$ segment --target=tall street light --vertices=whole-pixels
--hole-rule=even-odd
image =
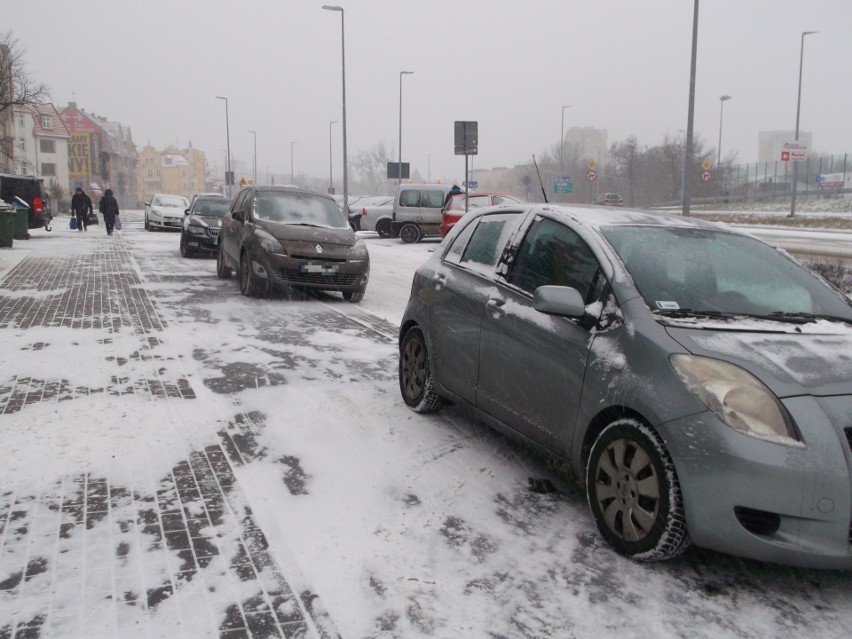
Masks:
[[[290,180],[291,185],[295,185],[294,178],[294,146],[298,141],[291,141],[290,145],[291,149],[291,182]]]
[[[399,145],[398,150],[399,154],[398,171],[398,184],[402,183],[402,128],[402,79],[403,75],[412,74],[415,72],[409,71],[400,71],[399,74]]]
[[[685,218],[690,216],[691,184],[691,173],[693,158],[693,142],[694,110],[697,52],[699,0],[694,0],[693,22],[691,52],[690,75],[688,109],[688,117],[682,175],[682,214]]]
[[[227,165],[226,184],[228,195],[231,196],[230,182],[232,182],[230,145],[229,140],[229,125],[228,102],[228,97],[216,96],[216,99],[221,99],[225,101],[226,113],[226,131],[227,153]]]
[[[342,147],[343,159],[343,189],[344,207],[348,207],[348,176],[346,111],[346,92],[345,55],[345,32],[344,11],[343,7],[327,5],[323,5],[323,10],[336,11],[341,13],[341,40],[342,62],[342,131],[343,143]]]
[[[800,109],[801,103],[802,78],[803,60],[803,49],[805,36],[818,33],[817,31],[806,31],[801,33],[800,59],[797,106],[796,116],[795,141],[798,142],[799,136]],[[793,185],[791,203],[791,207],[789,217],[794,217],[796,204],[798,183],[797,179],[798,169],[798,162],[793,162]]]
[[[329,188],[328,193],[332,195],[334,191],[333,184],[333,158],[332,135],[332,125],[339,121],[330,121],[329,124]]]
[[[720,98],[720,113],[719,136],[717,163],[716,168],[719,178],[720,190],[723,188],[722,183],[722,170],[721,159],[722,137],[722,133],[723,113],[724,103],[733,97],[729,95],[722,95]]]
[[[248,132],[253,134],[254,140],[253,166],[253,176],[254,184],[257,185],[257,155],[256,151],[257,145],[256,146],[257,135],[255,131],[249,130]]]
[[[571,105],[563,105],[561,109],[561,125],[560,148],[560,169],[564,169],[564,117],[565,109],[570,108]]]

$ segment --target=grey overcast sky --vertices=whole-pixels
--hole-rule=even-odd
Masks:
[[[403,158],[425,177],[431,160],[431,178],[456,179],[463,175],[464,159],[453,155],[453,120],[479,121],[480,152],[473,165],[482,168],[519,164],[559,142],[562,105],[566,105],[565,126],[591,126],[608,130],[610,144],[634,134],[642,144],[654,145],[686,128],[693,0],[339,0],[345,11],[347,118],[349,157],[383,142],[397,155],[400,70],[415,72],[403,78]],[[253,130],[257,132],[258,172],[290,173],[290,142],[295,141],[295,174],[329,175],[329,121],[341,119],[341,14],[322,10],[323,0],[0,0],[0,31],[11,30],[24,46],[30,75],[50,85],[53,101],[59,108],[74,98],[80,107],[131,127],[136,147],[194,144],[221,170],[226,148],[224,103],[213,96],[229,97],[231,154],[251,171]],[[714,149],[718,143],[720,94],[732,95],[724,110],[723,153],[736,151],[740,162],[756,162],[759,130],[792,130],[795,125],[800,36],[805,29],[820,32],[805,39],[801,130],[812,132],[815,151],[852,154],[852,0],[703,0],[700,6],[695,129]],[[335,178],[342,172],[340,124],[333,126]]]

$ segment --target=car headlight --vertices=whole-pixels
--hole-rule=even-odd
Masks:
[[[207,226],[201,222],[193,219],[189,222],[188,227],[188,232],[194,235],[207,236]]]
[[[366,245],[363,240],[359,239],[352,247],[347,258],[348,262],[359,262],[369,260],[369,254]]]
[[[749,372],[731,363],[707,357],[679,354],[672,354],[669,359],[674,369],[692,393],[712,412],[728,426],[747,435],[788,444],[802,442],[786,410],[771,390]]]
[[[286,256],[287,254],[282,244],[270,234],[262,230],[255,230],[255,235],[261,247],[268,253]]]

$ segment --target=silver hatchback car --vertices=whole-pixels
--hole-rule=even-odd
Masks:
[[[503,432],[526,440],[567,462],[584,485],[599,532],[622,554],[645,561],[673,558],[690,544],[764,561],[834,569],[852,569],[852,305],[845,295],[783,253],[756,239],[721,226],[679,217],[628,210],[538,205],[487,208],[465,216],[417,273],[400,331],[399,381],[403,400],[416,412],[430,412],[449,400]]]

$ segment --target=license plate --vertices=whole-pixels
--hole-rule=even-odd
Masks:
[[[302,262],[299,267],[300,272],[307,273],[318,273],[324,275],[336,274],[338,271],[338,265],[334,264],[318,264],[307,262]]]

